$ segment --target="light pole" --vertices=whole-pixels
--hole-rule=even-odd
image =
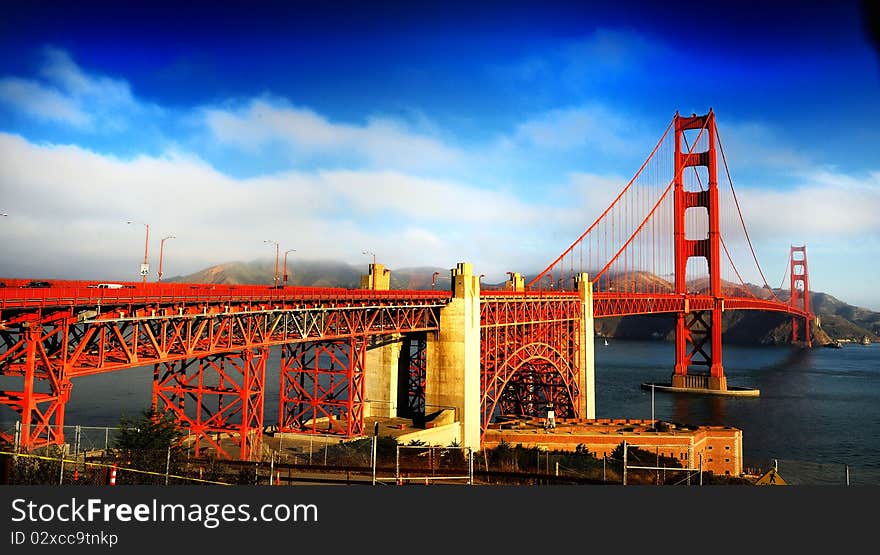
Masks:
[[[286,286],[288,280],[287,263],[287,257],[288,253],[292,252],[296,252],[296,249],[290,249],[285,251],[284,255],[283,272],[283,285]]]
[[[171,235],[165,237],[161,239],[160,246],[160,257],[157,282],[161,281],[163,273],[162,269],[163,267],[163,257],[164,245],[166,240],[176,238],[176,236]]]
[[[264,243],[274,244],[276,249],[275,273],[274,276],[274,286],[277,287],[278,285],[278,274],[279,252],[279,242],[272,240],[264,240]]]
[[[370,271],[371,281],[371,290],[375,290],[376,257],[375,253],[368,251],[362,251],[362,254],[367,255],[372,255],[373,264],[372,265],[372,270]]]
[[[145,226],[146,229],[145,246],[143,263],[141,269],[141,273],[143,277],[143,283],[146,284],[147,276],[149,271],[148,262],[148,252],[149,230],[149,224],[142,222],[137,222],[130,220],[125,223],[129,224],[136,223],[140,223]]]

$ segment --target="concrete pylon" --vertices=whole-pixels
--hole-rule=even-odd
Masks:
[[[385,417],[392,417],[397,416],[398,376],[398,364],[401,348],[401,339],[399,335],[372,338],[368,344],[365,362],[365,397],[369,402],[368,410],[370,416]],[[360,282],[360,288],[382,291],[390,290],[390,271],[382,264],[369,264],[367,274],[361,275]]]
[[[525,284],[523,276],[519,273],[510,273],[509,279],[505,282],[504,286],[504,290],[507,291],[523,292],[525,288]]]
[[[390,336],[373,337],[368,344],[365,363],[365,397],[369,402],[369,411],[368,416],[389,418],[397,416],[397,407],[399,375],[399,361],[402,345],[402,337],[398,334]]]
[[[452,301],[440,311],[440,331],[428,336],[425,402],[427,413],[450,407],[454,408],[461,427],[462,446],[479,450],[481,441],[480,342],[480,288],[479,277],[473,275],[472,264],[460,263],[451,271]]]
[[[368,265],[368,273],[360,276],[360,289],[382,290],[390,290],[390,275],[391,271],[382,264],[377,263]]]
[[[575,282],[581,302],[581,314],[580,323],[581,331],[579,335],[578,364],[580,370],[578,386],[580,392],[577,409],[579,418],[596,419],[595,396],[595,371],[593,297],[592,284],[589,280],[587,273],[581,273],[575,276]]]

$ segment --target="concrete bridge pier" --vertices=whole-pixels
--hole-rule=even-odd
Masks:
[[[453,297],[450,303],[440,311],[440,330],[435,334],[429,334],[427,342],[427,367],[425,387],[426,411],[430,412],[446,408],[455,409],[455,419],[461,424],[461,446],[479,450],[481,442],[480,326],[480,288],[479,277],[473,274],[472,263],[459,263],[451,272],[451,282]]]
[[[389,418],[398,416],[399,363],[402,344],[402,337],[399,333],[392,336],[377,336],[370,339],[367,346],[365,366],[365,398],[369,404],[365,412],[367,416]]]
[[[578,386],[579,392],[577,411],[579,418],[596,419],[595,380],[594,323],[592,282],[588,278],[588,273],[581,273],[574,277],[581,303],[581,311],[578,353],[578,367],[580,371]]]
[[[389,418],[398,416],[398,408],[399,362],[403,336],[396,334],[391,336],[374,336],[368,340],[365,364],[365,399],[368,405],[365,409],[365,416]],[[360,288],[385,291],[390,290],[390,270],[378,263],[369,265],[368,273],[360,276]]]

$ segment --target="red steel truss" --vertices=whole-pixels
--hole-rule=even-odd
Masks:
[[[199,457],[204,445],[221,457],[234,458],[225,439],[232,442],[238,449],[236,455],[242,460],[249,460],[259,453],[263,427],[264,389],[268,348],[260,347],[233,353],[224,353],[158,364],[154,366],[153,407],[159,414],[170,412],[189,430],[195,455]]]
[[[367,343],[363,337],[355,337],[345,340],[340,340],[287,344],[282,347],[280,415],[279,430],[285,432],[340,434],[348,437],[362,434],[364,429],[364,408],[365,389],[364,366]]]
[[[494,295],[484,293],[481,297],[481,367],[482,417],[481,426],[484,431],[495,415],[543,415],[548,403],[552,403],[558,417],[578,417],[579,378],[578,353],[583,335],[581,328],[581,302],[576,294],[545,295],[541,294]]]
[[[0,403],[21,414],[20,445],[28,449],[63,442],[64,407],[72,388],[72,378],[142,366],[157,368],[153,399],[160,407],[179,407],[174,412],[196,437],[197,449],[203,442],[222,456],[232,456],[228,448],[214,439],[217,434],[238,434],[238,456],[254,454],[255,445],[242,430],[262,429],[263,391],[265,360],[261,353],[273,345],[346,343],[372,336],[432,332],[439,328],[439,311],[451,295],[443,292],[381,292],[302,288],[299,292],[253,287],[169,285],[140,287],[129,290],[106,290],[64,285],[44,289],[0,288]],[[362,380],[350,389],[344,434],[359,433],[363,426]],[[182,400],[207,397],[218,398],[218,408],[179,409]],[[324,367],[311,367],[316,384],[326,373]],[[3,432],[0,439],[13,442],[13,435]],[[235,397],[241,399],[239,409],[230,408]],[[327,398],[327,412],[335,401]],[[246,362],[235,363],[236,357],[244,357]],[[214,382],[203,378],[214,375]]]

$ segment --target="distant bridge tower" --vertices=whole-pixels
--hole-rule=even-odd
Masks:
[[[721,284],[720,255],[719,198],[717,175],[715,113],[710,109],[707,115],[683,117],[676,113],[674,120],[675,137],[674,164],[674,231],[675,293],[685,297],[685,311],[676,314],[675,366],[672,382],[673,387],[727,390],[722,361],[721,320],[723,309],[723,293]],[[712,308],[708,310],[688,311],[687,265],[689,258],[702,257],[708,261],[709,293],[713,299]],[[686,233],[686,211],[693,208],[704,208],[708,219],[708,236],[689,240]],[[706,190],[693,191],[685,190],[683,175],[686,169],[692,166],[704,166],[708,173],[708,186]],[[701,152],[690,152],[681,148],[685,130],[702,130],[707,134],[708,150]],[[687,375],[691,366],[708,366],[708,375]]]
[[[803,312],[810,313],[809,300],[809,281],[805,246],[790,246],[790,278],[791,296],[790,301],[793,307],[800,308],[799,304],[802,303]],[[798,317],[792,317],[792,342],[796,344],[800,341],[800,322]],[[811,347],[810,317],[804,319],[803,341],[807,347]]]

